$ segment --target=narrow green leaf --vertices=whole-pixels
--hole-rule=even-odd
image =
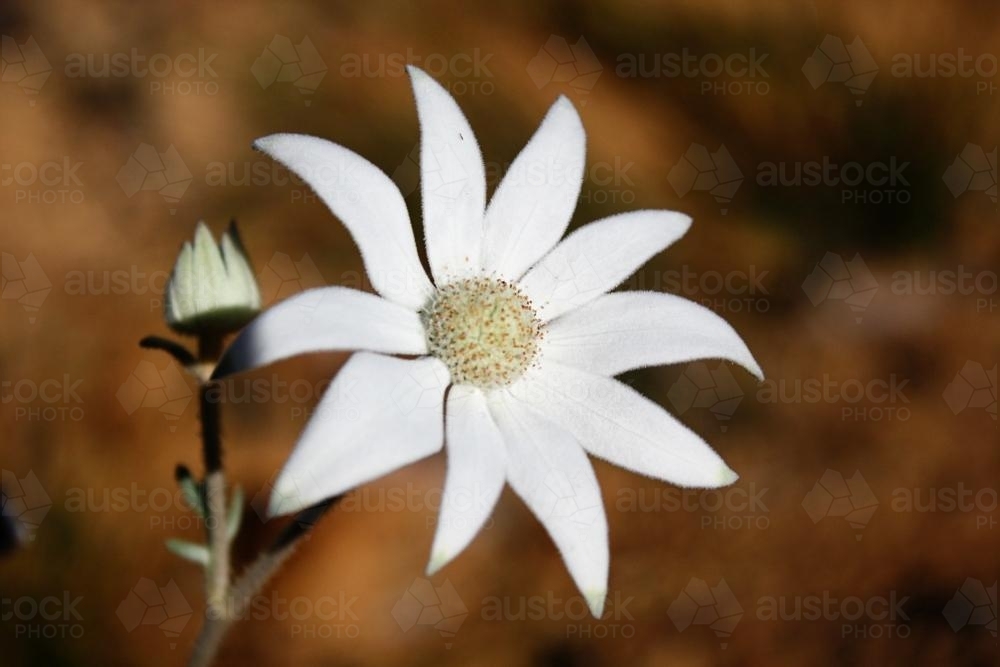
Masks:
[[[166,540],[166,548],[174,554],[184,559],[206,567],[207,567],[210,561],[210,553],[208,547],[201,544],[197,544],[177,539],[170,539]]]

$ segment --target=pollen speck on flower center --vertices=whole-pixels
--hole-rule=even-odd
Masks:
[[[526,371],[538,354],[543,327],[530,300],[514,285],[506,281],[490,277],[476,277],[452,282],[440,287],[421,313],[430,352],[447,365],[456,384],[472,384],[488,390],[509,385]]]

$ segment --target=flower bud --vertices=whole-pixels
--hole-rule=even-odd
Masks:
[[[242,328],[257,315],[261,307],[261,299],[256,280],[234,223],[225,231],[220,243],[216,244],[210,232],[203,222],[198,222],[194,242],[186,242],[179,255],[167,285],[165,304],[165,317],[168,325],[179,333],[195,335],[232,333]]]

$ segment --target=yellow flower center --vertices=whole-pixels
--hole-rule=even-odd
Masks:
[[[511,384],[525,372],[536,358],[544,329],[530,301],[514,284],[486,276],[453,281],[441,287],[421,312],[430,352],[449,368],[454,383],[474,385],[484,389],[493,389]]]

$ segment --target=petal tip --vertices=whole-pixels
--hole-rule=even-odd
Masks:
[[[740,477],[737,473],[730,468],[724,463],[722,463],[716,480],[718,488],[731,485],[738,481]]]
[[[278,483],[274,486],[270,500],[268,510],[268,517],[271,518],[291,514],[300,510],[306,506],[294,485],[289,485],[285,484],[279,479]]]
[[[594,618],[599,619],[602,617],[607,595],[607,589],[590,589],[584,593],[590,611]]]
[[[451,557],[443,552],[436,552],[431,558],[426,568],[425,572],[428,577],[435,575],[439,571],[450,561]]]

